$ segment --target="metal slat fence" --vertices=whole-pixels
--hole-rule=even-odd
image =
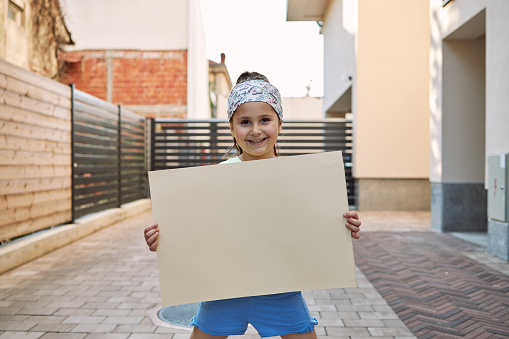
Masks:
[[[146,122],[144,118],[119,106],[111,104],[72,87],[72,153],[73,171],[72,175],[73,197],[73,220],[87,214],[115,207],[119,207],[125,203],[147,197],[145,153],[146,144],[145,139]]]
[[[222,160],[228,149],[232,144],[232,140],[229,123],[219,120],[190,120],[168,119],[150,119],[151,149],[151,170],[169,169],[216,164]],[[327,119],[311,121],[284,121],[283,130],[278,139],[279,152],[281,156],[288,156],[339,150],[343,151],[343,157],[348,194],[349,204],[355,207],[355,187],[352,175],[352,121],[345,119]]]

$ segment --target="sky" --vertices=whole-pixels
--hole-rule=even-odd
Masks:
[[[306,95],[306,86],[311,82],[310,96],[323,97],[323,37],[319,32],[319,28],[316,22],[286,22],[286,0],[199,0],[200,4],[205,34],[207,58],[216,62],[220,62],[220,53],[226,53],[226,65],[233,83],[243,71],[256,71],[265,75],[280,91],[283,97],[300,97]]]

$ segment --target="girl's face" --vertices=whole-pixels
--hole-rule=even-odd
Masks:
[[[272,158],[277,157],[274,153],[274,146],[277,140],[277,136],[281,129],[281,123],[274,109],[268,104],[264,102],[248,102],[239,106],[233,115],[230,121],[230,126],[232,135],[243,152],[240,156],[241,160],[245,161]]]

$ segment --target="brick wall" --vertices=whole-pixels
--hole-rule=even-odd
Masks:
[[[61,81],[67,84],[74,83],[77,88],[101,99],[106,100],[107,92],[107,78],[106,59],[100,59],[83,57],[79,62],[66,62],[66,69]]]
[[[143,114],[172,117],[184,117],[187,103],[187,50],[176,50],[174,51],[80,51],[63,53],[60,57],[68,63],[62,81],[67,84],[74,83],[76,88],[102,99],[116,104],[129,105],[130,109],[136,111],[136,107],[143,107]],[[167,107],[168,114],[161,113]]]

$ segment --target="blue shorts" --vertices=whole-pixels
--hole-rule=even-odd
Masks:
[[[208,334],[225,336],[234,335],[243,335],[246,331],[249,323],[256,329],[261,337],[267,337],[309,332],[314,330],[314,325],[317,325],[317,320],[311,317],[301,292],[286,293],[211,301],[201,303],[197,313],[191,321],[191,325]]]

